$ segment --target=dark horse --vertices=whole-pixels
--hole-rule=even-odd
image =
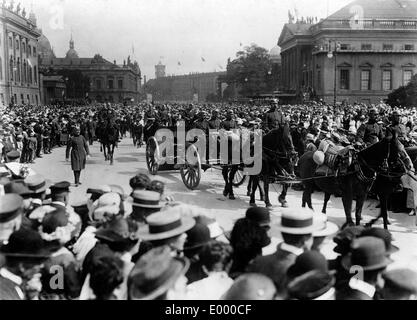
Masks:
[[[406,172],[404,165],[401,162],[399,156],[399,142],[395,131],[387,127],[386,137],[379,142],[361,151],[354,153],[352,162],[346,172],[337,176],[325,177],[315,177],[316,164],[313,160],[313,152],[308,152],[299,159],[300,178],[304,179],[303,183],[305,187],[303,194],[303,206],[306,202],[312,210],[311,199],[311,195],[315,184],[330,197],[330,194],[340,193],[342,196],[342,200],[346,217],[346,221],[342,228],[349,226],[354,225],[351,213],[353,200],[356,199],[356,208],[355,213],[356,225],[360,225],[362,210],[367,194],[373,186],[374,193],[377,194],[381,204],[381,211],[379,217],[371,221],[368,225],[372,225],[382,216],[385,230],[389,223],[388,219],[387,206],[388,199],[397,187],[401,180],[401,176]]]
[[[272,206],[269,199],[269,187],[270,179],[277,183],[281,177],[287,180],[294,177],[294,169],[297,158],[297,153],[293,149],[292,140],[288,126],[285,125],[271,131],[262,137],[262,169],[260,175],[251,176],[252,190],[250,197],[250,206],[256,206],[255,195],[260,180],[262,179],[264,187],[264,201],[267,208],[273,207]],[[278,200],[283,207],[287,207],[286,196],[289,184],[287,183],[282,183],[283,188]]]
[[[111,165],[113,164],[113,160],[114,150],[119,140],[119,128],[113,118],[108,118],[105,122],[104,129],[101,136],[101,141],[103,145],[103,150],[106,162],[107,161],[109,160]]]

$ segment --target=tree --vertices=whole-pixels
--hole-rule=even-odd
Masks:
[[[273,70],[273,65],[270,59],[268,51],[264,48],[260,47],[253,43],[251,46],[247,47],[242,51],[237,52],[236,59],[228,63],[227,70],[226,81],[228,85],[233,87],[236,86],[240,95],[247,96],[253,96],[268,92],[273,91],[277,84]]]
[[[412,77],[412,78],[406,86],[402,86],[392,92],[388,96],[387,103],[392,106],[397,106],[412,107],[417,106],[417,74]]]

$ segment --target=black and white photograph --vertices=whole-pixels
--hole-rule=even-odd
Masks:
[[[220,318],[227,314],[242,318],[259,313],[258,300],[417,300],[417,0],[31,0],[0,0],[0,300],[173,300],[153,309],[155,318]],[[270,312],[280,305],[275,301]]]

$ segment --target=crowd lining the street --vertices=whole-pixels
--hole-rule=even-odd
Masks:
[[[66,181],[49,183],[48,178],[31,171],[30,163],[80,137],[83,156],[78,172],[84,169],[88,146],[100,139],[100,110],[104,109],[116,120],[120,140],[129,135],[135,147],[141,147],[145,142],[147,128],[155,122],[162,126],[174,127],[183,119],[190,128],[234,130],[242,127],[262,129],[266,132],[283,123],[290,127],[294,148],[300,154],[319,149],[323,139],[342,145],[367,146],[383,138],[385,125],[395,127],[403,146],[412,147],[417,126],[417,109],[393,109],[383,104],[371,107],[364,105],[331,106],[322,104],[290,105],[279,106],[274,102],[257,105],[239,103],[223,104],[197,104],[159,103],[134,106],[111,105],[83,106],[13,106],[0,112],[0,300],[108,300],[112,299],[123,300],[279,300],[286,299],[309,300],[330,300],[415,299],[417,295],[417,271],[409,269],[390,269],[391,255],[397,251],[390,232],[380,228],[349,227],[341,230],[325,216],[303,208],[290,208],[285,210],[276,225],[272,226],[270,211],[260,207],[249,208],[244,216],[235,222],[232,230],[224,230],[213,217],[204,214],[199,208],[175,201],[166,193],[164,183],[141,173],[129,178],[130,192],[117,185],[90,186],[85,197],[69,204],[70,189],[81,184],[79,174],[73,185]],[[328,241],[335,243],[336,258],[326,258],[321,250]],[[270,236],[271,226],[281,232],[282,240],[276,247],[276,239]],[[363,277],[356,276],[357,265],[361,268]],[[413,203],[409,208],[412,215],[416,207]],[[71,163],[80,161],[71,155]]]

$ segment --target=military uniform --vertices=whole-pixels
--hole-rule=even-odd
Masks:
[[[359,128],[357,132],[357,140],[362,143],[364,143],[368,145],[371,145],[376,143],[383,139],[384,136],[382,128],[378,123],[371,123],[367,122],[367,123],[362,124]]]
[[[275,110],[267,113],[265,117],[265,126],[267,130],[271,130],[276,129],[285,122],[285,118],[282,113],[281,111]]]
[[[222,122],[221,121],[220,128],[221,129],[225,129],[223,130],[229,131],[233,129],[237,129],[237,125],[235,121],[233,120],[226,120]]]

